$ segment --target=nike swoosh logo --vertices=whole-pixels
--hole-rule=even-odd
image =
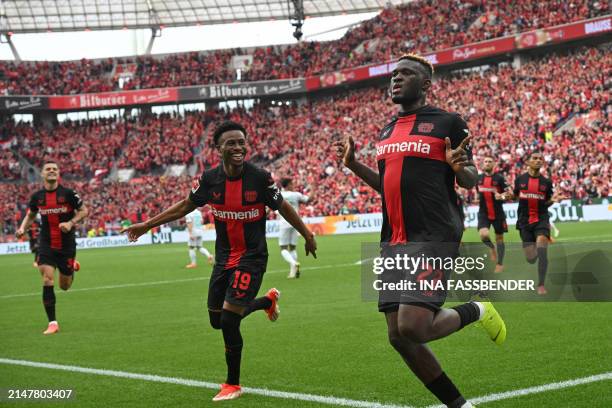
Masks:
[[[497,334],[493,339],[493,341],[496,341],[500,334],[501,334],[502,328],[501,326]]]

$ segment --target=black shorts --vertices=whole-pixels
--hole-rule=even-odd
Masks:
[[[225,300],[232,305],[243,306],[247,306],[256,297],[262,283],[265,267],[259,266],[247,266],[243,265],[237,268],[225,269],[215,266],[210,279],[208,295],[208,306],[209,310],[221,310]]]
[[[521,239],[523,243],[523,247],[530,246],[536,242],[537,236],[542,235],[547,236],[545,237],[550,238],[550,225],[548,221],[543,220],[538,222],[518,227],[516,228],[519,230]]]
[[[414,290],[400,288],[396,290],[379,290],[379,297],[378,308],[379,312],[386,313],[398,311],[400,304],[415,305],[429,309],[435,312],[439,311],[446,299],[447,293],[445,288],[421,288],[421,281],[425,281],[434,286],[436,282],[442,282],[444,287],[452,271],[433,267],[424,268],[419,267],[415,270],[391,269],[385,269],[380,276],[381,284],[388,284],[403,282],[407,285],[413,281],[415,286]],[[411,258],[421,259],[425,257],[432,257],[436,259],[456,258],[458,254],[459,243],[437,242],[429,242],[425,243],[410,243],[403,245],[384,246],[381,252],[382,258],[406,255]]]
[[[58,269],[60,273],[66,276],[72,276],[74,272],[74,266],[76,251],[76,249],[72,251],[59,251],[48,248],[40,247],[38,250],[36,261],[39,265],[48,265]]]
[[[479,230],[483,228],[488,228],[492,225],[496,234],[500,234],[507,233],[508,229],[506,220],[505,215],[500,217],[495,218],[494,220],[490,220],[487,215],[488,214],[483,214],[479,212],[478,215],[478,224],[477,229]]]

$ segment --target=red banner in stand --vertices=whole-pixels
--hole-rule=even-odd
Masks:
[[[545,45],[551,43],[556,43],[568,41],[594,35],[612,32],[612,16],[598,18],[587,21],[578,22],[549,28],[541,29],[519,34],[516,37],[517,47],[521,49],[535,47]]]
[[[167,102],[178,102],[178,93],[177,88],[164,88],[162,89],[149,89],[129,91],[84,94],[65,96],[53,96],[49,97],[49,108],[58,110],[83,109],[106,107],[110,108],[115,107],[145,104],[151,104]]]
[[[453,48],[434,53],[427,56],[430,61],[434,64],[448,64],[461,62],[509,52],[515,50],[515,44],[514,37],[507,37],[505,38],[497,39]]]

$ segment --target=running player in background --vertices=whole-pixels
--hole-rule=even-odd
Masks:
[[[392,72],[390,88],[393,102],[399,105],[398,115],[382,128],[376,142],[377,172],[356,160],[354,141],[350,135],[342,142],[334,143],[338,156],[350,170],[382,196],[383,222],[381,233],[381,257],[389,258],[402,251],[410,252],[412,257],[422,254],[443,258],[457,256],[463,230],[454,183],[465,188],[473,188],[477,181],[477,170],[472,162],[467,125],[459,115],[427,104],[426,98],[432,86],[433,65],[422,57],[410,54],[401,57]],[[446,298],[446,290],[421,291],[415,290],[385,298],[383,291],[379,292],[379,311],[385,314],[389,341],[412,371],[433,395],[449,408],[473,408],[443,370],[427,343],[450,335],[472,323],[479,322],[493,341],[500,346],[506,339],[506,327],[501,317],[490,302],[469,302],[449,308],[442,308]],[[432,270],[428,268],[408,274],[399,269],[401,278],[415,281],[446,282],[449,271]],[[395,270],[384,270],[380,278],[384,281],[398,276]]]
[[[229,121],[220,125],[214,132],[213,139],[223,163],[203,173],[198,184],[192,190],[188,197],[176,203],[161,213],[142,223],[135,224],[123,230],[132,242],[152,228],[179,219],[199,207],[209,204],[215,219],[216,239],[215,253],[216,259],[209,285],[208,304],[210,323],[214,329],[221,330],[225,346],[225,357],[228,377],[213,401],[237,399],[241,395],[240,374],[243,340],[240,329],[241,321],[253,311],[265,310],[270,320],[275,321],[279,315],[278,303],[280,292],[274,288],[270,289],[265,296],[256,298],[267,266],[268,256],[266,237],[266,206],[279,212],[305,239],[305,252],[316,257],[316,243],[313,235],[306,227],[293,208],[283,198],[269,172],[245,161],[248,146],[246,130],[242,125]]]
[[[556,238],[560,235],[560,231],[559,230],[554,223],[551,218],[549,221],[551,229],[552,229],[554,238]],[[551,237],[551,243],[555,241],[552,238]]]
[[[491,256],[492,261],[496,262],[495,273],[499,273],[503,272],[503,263],[505,252],[505,246],[503,234],[508,232],[506,217],[503,208],[503,202],[506,193],[510,190],[503,175],[499,173],[494,173],[494,161],[492,157],[488,156],[484,158],[482,168],[484,172],[479,175],[478,184],[479,207],[478,216],[478,224],[477,228],[479,232],[480,238],[485,245],[490,248]],[[496,235],[496,249],[489,236],[489,230],[492,225]]]
[[[527,263],[533,264],[538,261],[538,283],[537,294],[546,295],[545,281],[548,265],[548,244],[550,240],[550,226],[548,209],[559,197],[553,195],[553,185],[551,180],[541,175],[540,171],[543,165],[543,155],[538,151],[532,151],[527,161],[528,171],[515,179],[513,192],[505,194],[509,198],[518,198],[519,203],[518,210],[518,217],[516,227],[519,230]]]
[[[185,217],[187,230],[189,237],[188,245],[189,249],[190,264],[185,267],[189,269],[196,268],[197,266],[196,250],[205,256],[206,256],[210,265],[214,264],[214,256],[202,245],[203,231],[203,218],[199,209],[195,209]]]
[[[36,217],[32,223],[28,231],[29,239],[29,246],[31,251],[34,255],[34,260],[33,264],[34,268],[38,267],[37,259],[38,257],[38,239],[40,235],[40,224],[41,226],[40,218],[40,214],[36,214]]]
[[[75,259],[76,253],[75,226],[87,216],[88,212],[81,199],[73,190],[66,188],[59,184],[59,168],[55,162],[48,162],[43,165],[41,173],[43,180],[44,188],[36,192],[31,196],[28,212],[17,232],[18,237],[23,236],[39,213],[41,218],[41,227],[37,262],[43,281],[43,304],[49,321],[48,326],[43,335],[56,334],[59,330],[55,310],[56,299],[54,291],[54,272],[57,267],[59,271],[59,285],[61,289],[68,290],[72,285],[74,278],[74,272],[81,267]]]
[[[279,221],[279,237],[278,241],[283,259],[289,263],[290,267],[288,278],[300,278],[300,265],[298,261],[297,246],[298,234],[297,230],[290,225],[282,216]],[[283,199],[291,205],[299,215],[299,207],[300,203],[305,203],[309,201],[310,197],[293,190],[293,181],[289,178],[283,178],[281,181]]]

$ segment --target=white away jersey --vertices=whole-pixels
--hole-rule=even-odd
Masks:
[[[282,190],[281,192],[284,200],[288,202],[299,214],[299,204],[308,202],[309,197],[301,193],[292,191]],[[281,228],[286,228],[291,226],[281,215],[279,218]]]
[[[186,222],[191,223],[192,223],[192,228],[197,231],[201,231],[203,227],[203,218],[201,213],[199,209],[195,209],[195,210],[185,216]]]

